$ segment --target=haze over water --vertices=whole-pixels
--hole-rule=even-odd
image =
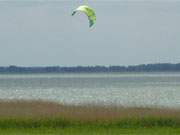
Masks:
[[[44,100],[53,101],[65,104],[71,104],[75,105],[82,104],[96,104],[107,105],[130,106],[143,106],[148,107],[152,106],[159,107],[173,107],[180,108],[180,73],[110,73],[106,74],[102,73],[96,74],[75,74],[0,74],[0,99],[5,100],[19,99],[38,100]]]

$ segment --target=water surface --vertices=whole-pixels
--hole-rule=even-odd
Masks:
[[[19,99],[38,100],[45,100],[54,101],[65,104],[95,104],[112,105],[135,106],[147,106],[170,107],[176,107],[180,108],[180,73],[111,73],[103,74],[105,73],[91,74],[80,74],[75,74],[0,74],[0,99],[7,100]]]

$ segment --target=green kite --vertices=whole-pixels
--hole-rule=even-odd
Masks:
[[[75,11],[73,11],[72,15],[73,17],[76,13],[76,12],[80,11],[86,14],[89,20],[89,27],[91,27],[95,24],[96,20],[96,16],[94,10],[93,12],[93,8],[92,10],[89,6],[85,5],[81,5],[83,6],[79,6]]]

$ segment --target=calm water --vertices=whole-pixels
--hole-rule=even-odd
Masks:
[[[118,74],[27,74],[16,74],[14,75],[10,74],[6,74],[0,75],[0,99],[6,99],[4,100],[15,99],[37,99],[54,101],[66,104],[87,104],[91,103],[96,104],[110,105],[137,106],[151,106],[176,107],[180,108],[180,73],[120,73]]]

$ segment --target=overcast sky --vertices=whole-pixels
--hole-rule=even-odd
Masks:
[[[128,65],[148,63],[163,63],[167,62],[176,63],[180,62],[180,1],[166,2],[162,0],[158,2],[149,1],[139,1],[133,0],[115,1],[101,0],[97,1],[79,0],[56,1],[40,0],[37,1],[33,0],[21,0],[23,1],[9,2],[0,1],[0,66],[16,65],[21,66],[51,66],[55,65],[64,66],[89,65]],[[91,28],[88,27],[88,22],[87,18],[84,14],[80,13],[72,17],[71,12],[81,4],[87,4],[94,9],[97,15],[97,23]]]

